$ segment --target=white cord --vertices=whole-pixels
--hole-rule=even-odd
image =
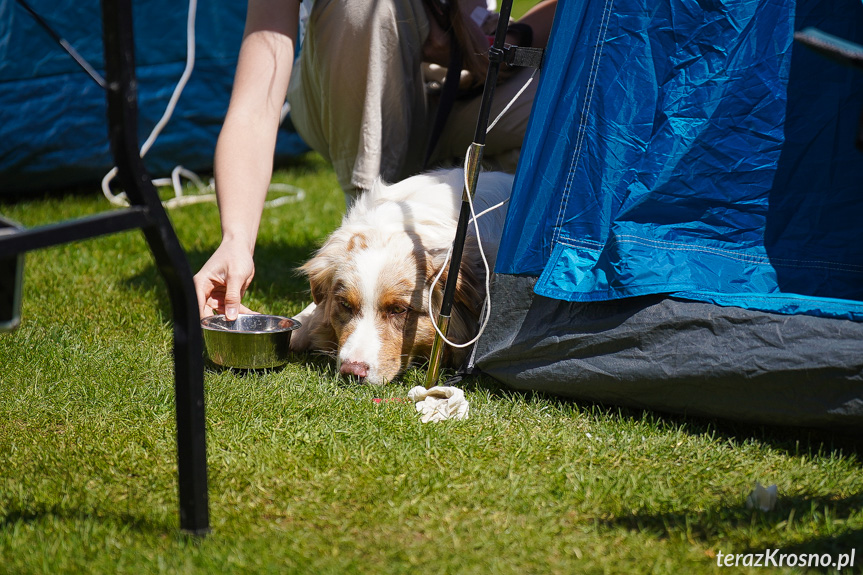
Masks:
[[[176,166],[172,172],[171,177],[153,180],[153,186],[173,186],[174,197],[162,202],[163,206],[168,209],[199,203],[216,201],[213,184],[205,185],[197,174],[181,166]],[[195,55],[195,28],[197,0],[189,0],[189,10],[187,20],[187,52],[184,70],[161,117],[142,146],[140,152],[141,159],[145,156],[171,118],[177,103],[194,69]],[[301,201],[305,198],[305,191],[300,188],[286,184],[271,183],[267,192],[283,192],[285,195],[266,201],[263,207],[268,208]],[[110,183],[116,176],[118,168],[114,167],[103,177],[101,184],[103,194],[113,206],[129,207],[129,201],[124,191],[114,195],[110,188]],[[180,177],[182,176],[191,181],[197,188],[199,193],[195,195],[184,195]],[[286,102],[279,121],[283,121],[290,109]]]
[[[449,248],[444,262],[440,270],[431,283],[429,290],[428,313],[437,334],[441,337],[443,342],[452,347],[459,348],[464,348],[474,344],[481,336],[490,318],[491,306],[489,295],[490,291],[490,267],[483,248],[477,221],[479,217],[505,204],[508,200],[502,202],[483,211],[479,215],[475,214],[471,193],[468,193],[468,199],[471,215],[471,221],[474,225],[480,255],[484,265],[486,294],[484,304],[480,314],[480,327],[476,336],[468,342],[460,344],[450,341],[438,326],[432,312],[432,294],[443,272],[447,267],[454,247]],[[467,161],[465,167],[465,186],[468,187]]]
[[[532,74],[525,83],[491,124],[487,128],[486,133],[487,135],[498,122],[509,110],[515,102],[529,86],[538,72],[538,68],[534,68]]]
[[[166,108],[162,116],[142,146],[140,152],[140,158],[144,157],[170,119],[182,92],[194,68],[195,54],[195,24],[196,16],[197,0],[190,0],[187,21],[187,52],[185,68],[174,90]],[[102,181],[102,189],[105,196],[113,205],[124,207],[130,205],[124,192],[114,195],[110,190],[110,183],[117,174],[117,168],[113,167],[105,176]]]
[[[140,154],[142,158],[148,151],[170,119],[184,88],[194,69],[196,41],[195,40],[195,28],[197,0],[190,0],[187,21],[187,51],[185,67],[183,73],[174,90],[164,113],[141,148]]]
[[[440,270],[433,280],[430,286],[427,306],[429,317],[436,332],[447,345],[457,348],[465,348],[477,342],[485,330],[491,315],[490,286],[490,267],[483,248],[477,219],[487,213],[499,208],[507,203],[508,199],[486,209],[479,214],[475,214],[473,200],[473,189],[467,195],[471,215],[471,219],[469,223],[473,222],[480,255],[483,262],[485,273],[485,299],[480,315],[480,325],[477,335],[468,342],[461,344],[450,341],[438,326],[432,311],[432,295],[437,284],[448,264],[452,253],[452,245],[448,250],[446,258]],[[536,75],[538,69],[534,69],[532,74],[521,88],[499,114],[486,130],[486,135],[490,132],[516,101],[525,91]],[[468,174],[468,168],[469,148],[465,156],[464,172],[465,182],[465,188],[469,189]]]

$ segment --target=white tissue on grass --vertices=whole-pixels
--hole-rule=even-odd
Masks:
[[[435,422],[450,419],[468,419],[469,405],[461,389],[454,387],[445,387],[437,386],[427,389],[421,386],[417,386],[408,391],[408,398],[415,403],[416,410],[422,415],[421,419],[422,423]]]
[[[772,510],[777,502],[778,492],[778,487],[774,484],[766,488],[756,481],[755,489],[749,495],[746,500],[746,507],[749,509],[756,508],[766,512]]]

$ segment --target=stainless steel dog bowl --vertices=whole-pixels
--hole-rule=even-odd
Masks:
[[[292,318],[270,315],[240,314],[236,320],[228,321],[224,315],[211,316],[201,320],[204,340],[208,357],[215,364],[226,367],[242,369],[258,369],[273,368],[284,364],[288,361],[291,332],[300,327],[300,323]]]

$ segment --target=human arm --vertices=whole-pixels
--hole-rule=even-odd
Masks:
[[[216,147],[214,167],[222,235],[221,245],[195,276],[194,280],[201,317],[212,314],[214,309],[233,319],[239,311],[249,311],[239,303],[254,275],[254,248],[267,191],[272,175],[274,151],[281,110],[284,103],[293,64],[298,23],[299,0],[249,0],[244,38],[241,45],[230,103]]]
[[[532,39],[531,46],[541,48],[545,48],[549,38],[552,25],[557,4],[557,0],[543,0],[528,10],[517,22],[521,24],[527,24],[532,30]],[[518,40],[512,39],[514,43],[519,44]]]
[[[484,78],[488,64],[487,53],[490,38],[496,31],[498,14],[487,11],[485,0],[460,0],[458,3],[459,17],[453,20],[453,27],[465,59],[463,66],[478,78]],[[506,43],[524,47],[546,48],[558,0],[541,0],[534,5],[518,20],[512,23],[517,25],[507,31]],[[423,61],[441,66],[449,65],[451,36],[427,4],[426,11],[429,16],[430,33],[423,47]],[[522,31],[526,26],[529,30],[526,35]]]

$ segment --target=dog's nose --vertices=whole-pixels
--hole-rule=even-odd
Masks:
[[[345,376],[353,376],[361,378],[367,377],[370,366],[366,362],[345,361],[340,368],[340,373]]]

